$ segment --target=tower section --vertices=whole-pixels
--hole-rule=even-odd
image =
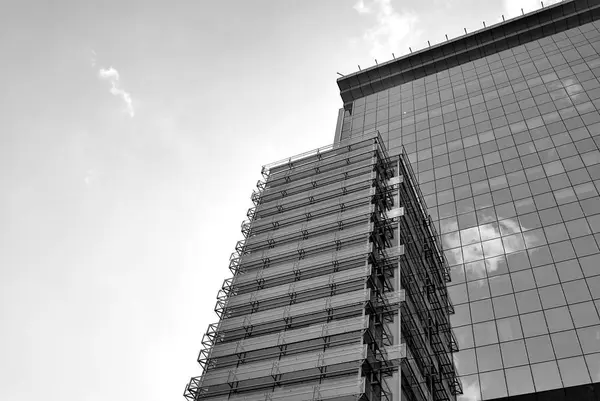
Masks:
[[[189,401],[270,400],[304,401],[309,400],[398,400],[402,397],[411,400],[453,400],[459,391],[451,353],[457,351],[450,327],[449,315],[452,311],[446,287],[449,276],[440,246],[409,166],[403,155],[390,160],[378,132],[359,138],[355,138],[264,166],[262,170],[263,179],[252,194],[253,207],[247,212],[248,220],[242,223],[243,240],[237,242],[229,267],[233,276],[225,281],[219,293],[215,310],[220,320],[210,326],[203,338],[198,360],[203,370],[203,375],[191,379],[183,394]]]

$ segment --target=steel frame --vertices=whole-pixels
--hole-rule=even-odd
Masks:
[[[225,280],[218,294],[215,310],[220,321],[210,326],[203,338],[198,359],[203,375],[190,379],[183,396],[192,401],[208,398],[216,401],[247,398],[254,400],[282,399],[276,389],[286,384],[286,397],[299,400],[325,400],[333,397],[328,383],[338,383],[339,392],[357,400],[392,401],[394,392],[388,386],[388,379],[394,375],[402,376],[402,389],[411,400],[453,400],[461,391],[452,360],[452,352],[458,351],[450,326],[449,316],[453,311],[446,288],[450,275],[436,230],[426,211],[426,206],[405,152],[390,160],[378,132],[359,139],[352,139],[265,166],[261,171],[263,178],[250,196],[253,204],[241,226],[243,239],[238,242],[230,258],[229,268],[233,276]],[[362,344],[364,352],[358,359],[331,357],[352,344]],[[314,365],[280,365],[293,355],[304,358],[317,354]],[[249,372],[247,366],[266,366],[271,362],[269,375],[258,380],[259,372]],[[333,330],[333,323],[346,321],[364,322],[364,326]],[[390,328],[399,316],[401,324],[401,339],[393,337]],[[403,354],[395,350],[400,341],[407,346]],[[395,288],[394,279],[398,273],[402,291]]]

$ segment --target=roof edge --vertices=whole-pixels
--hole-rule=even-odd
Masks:
[[[519,17],[444,42],[339,78],[337,83],[345,106],[357,99],[408,82],[505,50],[600,19],[600,0],[573,0],[545,7]]]

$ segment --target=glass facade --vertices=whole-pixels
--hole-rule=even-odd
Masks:
[[[408,153],[429,211],[441,236],[453,279],[448,288],[455,312],[450,320],[461,351],[454,355],[463,390],[458,400],[487,400],[600,382],[600,133],[600,22],[591,22],[383,90],[347,103],[339,125],[338,140],[379,131],[391,155],[399,154],[403,146]]]

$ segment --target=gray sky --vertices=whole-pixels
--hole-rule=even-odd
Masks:
[[[0,43],[2,88],[0,101],[0,400],[106,401],[138,399],[148,401],[179,400],[189,377],[201,373],[195,361],[206,326],[217,320],[212,310],[220,283],[229,275],[228,258],[241,234],[239,230],[263,164],[332,142],[340,103],[335,72],[348,73],[391,58],[392,51],[398,56],[444,38],[480,28],[484,19],[489,25],[505,15],[538,7],[535,0],[462,0],[188,1],[51,1],[1,0]]]

